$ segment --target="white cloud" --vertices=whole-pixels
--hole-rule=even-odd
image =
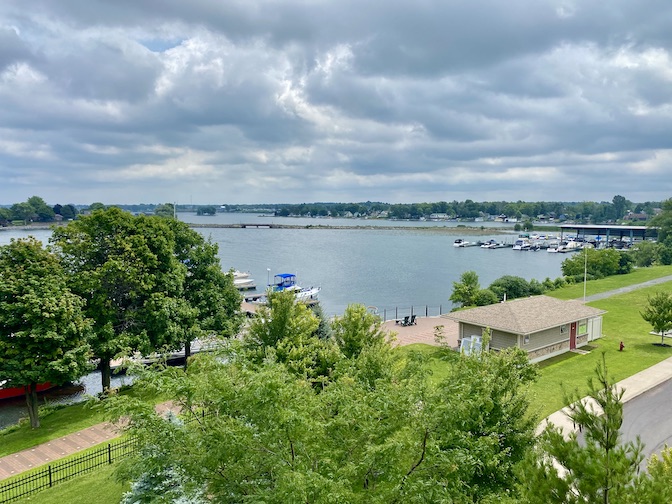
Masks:
[[[664,174],[672,149],[672,33],[669,29],[672,5],[654,0],[601,2],[561,0],[481,0],[455,3],[432,0],[418,4],[393,0],[382,3],[288,0],[231,2],[166,0],[159,11],[144,2],[37,0],[29,11],[20,0],[0,2],[0,165],[0,203],[10,203],[37,194],[55,201],[169,201],[175,192],[194,192],[201,202],[272,202],[377,200],[399,202],[463,199],[610,200],[614,193],[647,200],[668,198],[671,187]]]

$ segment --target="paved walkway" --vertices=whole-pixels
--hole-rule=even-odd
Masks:
[[[65,436],[7,456],[0,458],[0,481],[7,478],[65,457],[104,442],[109,441],[121,435],[117,427],[111,423],[105,422]],[[174,406],[169,402],[157,404],[156,411],[163,414]]]
[[[585,301],[588,302],[604,299],[612,296],[629,292],[639,289],[663,283],[672,281],[672,276],[666,276],[636,284],[635,284],[617,289],[596,294],[589,296],[587,296]]]

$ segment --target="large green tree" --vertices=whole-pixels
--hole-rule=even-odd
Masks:
[[[652,219],[650,221],[648,225],[652,228],[657,228],[658,241],[662,242],[670,246],[672,239],[672,198],[662,201],[661,209],[662,211]]]
[[[0,247],[0,380],[7,380],[11,386],[24,386],[30,421],[33,428],[40,427],[36,388],[39,383],[46,382],[59,385],[82,376],[89,368],[90,349],[87,338],[91,326],[82,314],[83,300],[71,292],[67,285],[66,276],[57,257],[43,248],[41,243],[33,238],[14,240],[8,245]]]
[[[240,309],[241,297],[234,284],[232,273],[223,272],[219,261],[217,244],[205,239],[202,235],[192,229],[185,223],[171,218],[166,224],[172,231],[174,239],[174,254],[177,261],[187,269],[182,286],[181,309],[174,314],[181,333],[177,339],[185,349],[185,364],[191,353],[191,345],[194,340],[212,337],[231,337],[237,335],[244,320]],[[181,320],[176,317],[181,315]]]
[[[182,407],[184,418],[195,420],[184,424],[163,420],[140,402],[116,401],[115,413],[130,416],[129,429],[138,435],[142,446],[152,447],[123,466],[125,478],[145,477],[148,470],[160,476],[169,468],[181,476],[180,483],[206,488],[205,493],[218,501],[346,503],[395,502],[496,502],[507,496],[515,481],[514,470],[533,441],[534,416],[529,414],[524,390],[537,373],[521,350],[461,357],[452,353],[450,376],[437,382],[431,381],[421,356],[392,349],[387,339],[379,339],[368,323],[359,325],[352,320],[343,323],[347,352],[338,352],[333,371],[317,388],[311,374],[300,371],[320,347],[311,315],[280,295],[249,331],[264,353],[242,351],[233,343],[221,359],[213,355],[197,355],[185,373],[174,369],[147,378]],[[345,317],[362,313],[354,308]]]
[[[661,335],[661,344],[664,343],[665,334],[672,330],[672,293],[668,292],[660,292],[648,297],[648,304],[641,313],[642,318],[651,324],[653,331]]]
[[[181,323],[189,306],[181,299],[187,268],[176,259],[174,252],[174,235],[165,220],[152,217],[136,217],[117,208],[96,211],[53,231],[52,241],[62,257],[72,290],[86,300],[85,312],[93,320],[95,336],[91,342],[94,354],[100,361],[103,390],[110,389],[111,360],[119,354],[139,351],[144,354],[165,348],[174,348],[183,333]]]

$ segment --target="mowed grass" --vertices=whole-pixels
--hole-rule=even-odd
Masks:
[[[22,504],[29,503],[52,504],[89,504],[93,503],[100,504],[119,504],[124,492],[129,490],[130,484],[117,482],[114,476],[115,465],[100,468],[89,474],[79,476],[48,489],[33,494],[15,502]]]
[[[0,430],[0,457],[17,452],[84,429],[105,421],[104,409],[100,407],[93,407],[88,403],[78,403],[73,405],[42,409],[40,415],[40,428],[32,429],[27,419],[22,420],[19,424]],[[122,391],[121,393],[140,397],[155,404],[160,402],[162,398],[150,396],[131,387]]]
[[[532,413],[543,418],[565,406],[565,394],[577,391],[581,395],[586,395],[588,388],[588,380],[594,376],[594,371],[604,352],[610,376],[616,381],[629,377],[667,358],[672,356],[672,348],[653,345],[660,342],[660,337],[650,334],[651,327],[639,314],[647,305],[649,296],[661,291],[672,291],[672,282],[667,282],[592,302],[587,305],[608,311],[603,318],[603,338],[590,343],[590,353],[586,355],[567,353],[539,363],[540,379],[530,388]],[[631,274],[588,282],[593,285],[592,293],[604,292],[672,274],[672,266],[638,269]],[[441,349],[427,345],[417,344],[401,348],[406,352],[420,352],[428,358],[428,365],[433,374],[433,380],[439,381],[447,375],[450,362]],[[548,294],[563,299],[571,299],[583,296],[583,284],[560,289]],[[626,347],[621,353],[619,348],[621,340]]]
[[[31,429],[29,421],[23,421],[17,426],[9,427],[0,431],[0,456],[11,454],[89,427],[104,421],[104,416],[102,410],[98,408],[91,408],[86,402],[73,405],[66,406],[40,414],[40,429]]]
[[[586,282],[586,295],[588,296],[621,288],[641,283],[658,278],[672,275],[672,266],[655,266],[646,268],[638,268],[626,275],[617,275],[597,280],[593,280]],[[579,283],[564,287],[555,291],[548,291],[547,295],[561,299],[583,299],[584,283]]]

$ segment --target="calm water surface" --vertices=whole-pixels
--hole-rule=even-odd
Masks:
[[[194,223],[270,223],[302,225],[358,226],[354,229],[258,229],[198,228],[199,232],[219,245],[219,254],[223,268],[250,272],[261,291],[275,273],[295,273],[300,284],[306,286],[321,286],[320,300],[325,313],[332,315],[342,314],[348,304],[357,303],[376,307],[380,313],[387,312],[388,318],[397,308],[403,313],[413,307],[417,313],[423,313],[426,305],[431,315],[449,311],[452,285],[464,271],[473,270],[478,274],[482,288],[503,275],[516,275],[528,279],[554,279],[561,275],[561,263],[566,255],[541,252],[520,252],[509,249],[487,250],[479,247],[457,248],[452,245],[457,237],[473,241],[491,239],[514,241],[516,233],[498,223],[470,223],[469,226],[483,226],[485,234],[479,235],[468,234],[454,222],[417,222],[377,220],[288,218],[265,217],[252,214],[221,214],[211,217],[200,217],[193,214],[179,214],[179,219]],[[76,401],[99,392],[99,373],[93,373],[83,379],[81,388],[66,396],[44,396],[47,401]],[[0,428],[15,422],[24,410],[23,399],[0,404]],[[47,244],[51,230],[0,230],[0,245],[9,243],[10,239],[32,235]],[[405,229],[375,229],[382,226],[403,226]],[[509,234],[500,234],[497,230],[507,230]]]

